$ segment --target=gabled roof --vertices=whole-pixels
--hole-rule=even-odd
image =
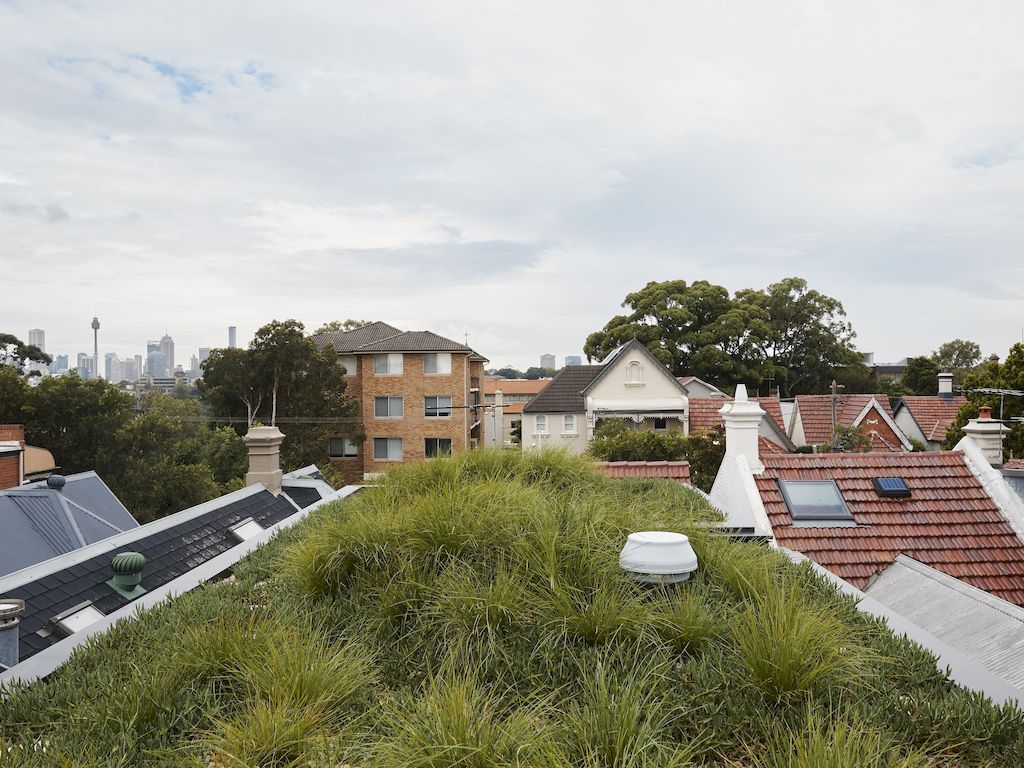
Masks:
[[[893,413],[898,414],[903,408],[907,410],[927,440],[935,442],[944,441],[947,428],[955,419],[960,409],[967,401],[966,397],[960,395],[943,397],[937,396],[908,396],[900,398]]]
[[[604,365],[580,365],[561,368],[553,379],[523,408],[524,413],[582,413],[586,411],[584,391],[604,369]]]
[[[732,397],[707,397],[701,398],[689,397],[689,429],[691,433],[703,431],[709,431],[718,427],[724,427],[724,419],[719,411],[725,403],[734,401]],[[749,398],[750,401],[758,402],[767,414],[767,426],[776,435],[776,442],[761,435],[761,447],[771,446],[768,450],[775,452],[794,451],[795,447],[785,428],[779,397],[763,397],[761,398]]]
[[[62,639],[59,632],[46,632],[55,616],[86,601],[106,616],[132,601],[105,583],[112,577],[110,565],[115,554],[127,551],[140,552],[146,559],[141,585],[148,591],[160,586],[239,544],[230,527],[250,517],[264,529],[300,511],[285,495],[275,496],[260,485],[253,485],[230,494],[0,578],[0,596],[25,600],[26,605],[20,628],[20,661],[24,660]]]
[[[1024,605],[1024,545],[959,451],[934,453],[798,454],[761,455],[764,473],[753,478],[779,545],[800,552],[861,589],[901,553],[1017,605]],[[855,527],[796,527],[780,490],[778,480],[834,480],[855,521]],[[874,491],[872,477],[902,477],[911,491],[910,498],[883,498]]]
[[[336,352],[340,354],[351,354],[397,352],[468,352],[473,360],[487,361],[472,349],[466,345],[428,331],[403,331],[381,322],[376,322],[369,325],[346,332],[332,332],[317,334],[312,337],[315,344],[321,349],[329,343],[333,345]]]
[[[329,343],[333,345],[336,352],[340,354],[352,352],[365,344],[379,341],[402,333],[401,330],[382,322],[375,322],[368,325],[348,331],[339,331],[316,334],[311,338],[320,350]]]
[[[679,482],[687,485],[691,484],[690,466],[688,461],[620,461],[618,462],[596,462],[597,466],[603,474],[614,479],[623,479],[632,477],[664,479]]]
[[[688,395],[689,393],[691,384],[701,386],[716,393],[713,397],[725,397],[726,393],[722,392],[719,388],[700,378],[692,375],[678,377],[678,380],[687,391]]]
[[[92,471],[67,477],[62,490],[48,487],[45,481],[27,484],[0,492],[0,577],[100,541],[125,531],[138,528],[139,524],[97,475]]]
[[[819,445],[831,443],[832,438],[832,395],[797,395],[795,399],[806,442],[810,445]],[[872,394],[838,395],[837,402],[837,422],[842,425],[854,426],[862,416],[866,407],[874,400],[884,414],[891,419],[893,415],[887,399],[882,395],[880,399]]]
[[[648,359],[656,369],[661,371],[665,377],[683,396],[687,396],[687,391],[680,381],[642,344],[635,338],[622,345],[605,358],[601,365],[601,369],[588,385],[587,389],[596,385],[607,373],[613,369],[617,361],[629,351],[636,350]]]

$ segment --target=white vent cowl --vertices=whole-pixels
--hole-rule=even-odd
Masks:
[[[640,582],[656,584],[672,584],[686,581],[698,566],[697,557],[686,535],[672,532],[656,531],[630,533],[620,555],[619,563],[621,568],[629,573],[631,577]]]

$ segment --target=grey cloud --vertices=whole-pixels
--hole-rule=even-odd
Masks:
[[[60,222],[68,220],[70,216],[67,210],[57,203],[51,203],[46,206],[46,219],[50,222]]]

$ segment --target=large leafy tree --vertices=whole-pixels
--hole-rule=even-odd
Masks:
[[[41,351],[38,346],[25,343],[12,334],[0,332],[0,367],[12,367],[20,373],[25,372],[27,367],[32,363],[48,364],[52,362],[52,357]]]
[[[901,378],[901,382],[904,388],[914,395],[935,395],[938,391],[938,376],[941,368],[930,358],[921,356],[910,359],[906,369]]]
[[[326,323],[317,329],[314,334],[330,332],[345,332],[369,325],[374,321],[354,319],[347,319],[343,321],[334,320]]]
[[[943,372],[953,373],[955,384],[962,384],[967,374],[981,362],[982,356],[980,347],[976,342],[960,339],[954,339],[941,345],[936,351],[932,353],[931,358]]]
[[[1006,419],[1011,430],[1004,440],[1004,458],[1024,456],[1024,424],[1014,421],[1024,416],[1024,397],[978,392],[979,389],[998,389],[1024,392],[1024,343],[1017,343],[1012,346],[1004,361],[990,360],[980,365],[965,378],[964,389],[969,402],[961,408],[956,420],[948,428],[943,448],[950,449],[963,437],[963,427],[969,419],[977,417],[980,405],[987,404],[993,408],[993,417]]]

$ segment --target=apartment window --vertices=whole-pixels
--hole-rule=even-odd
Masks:
[[[387,354],[377,354],[374,358],[374,371],[375,375],[401,375],[403,372],[403,356],[399,353],[389,353]]]
[[[404,416],[403,397],[374,397],[375,417],[380,418],[399,418]]]
[[[429,374],[448,374],[452,373],[451,353],[432,353],[424,355],[424,373]]]
[[[374,438],[373,443],[375,460],[401,460],[403,456],[403,440],[400,438]]]
[[[451,455],[452,449],[452,440],[448,438],[425,438],[424,450],[426,458],[431,458],[441,456]]]
[[[343,355],[339,357],[340,364],[345,368],[345,375],[357,375],[358,371],[357,363],[357,359],[355,355]]]
[[[562,430],[563,434],[576,434],[576,417],[573,415],[565,415],[563,418],[563,426]]]
[[[429,396],[425,398],[424,412],[426,417],[447,417],[452,415],[452,398],[449,396]]]
[[[547,432],[547,416],[543,415],[539,415],[535,417],[535,428],[536,432],[542,434]]]
[[[357,442],[351,438],[340,437],[329,439],[329,454],[331,458],[354,458],[359,456],[359,446]]]
[[[626,385],[638,385],[643,384],[643,371],[642,364],[638,361],[630,361],[627,366],[626,373]]]
[[[667,418],[654,418],[654,429],[658,431],[662,431],[667,429]]]

